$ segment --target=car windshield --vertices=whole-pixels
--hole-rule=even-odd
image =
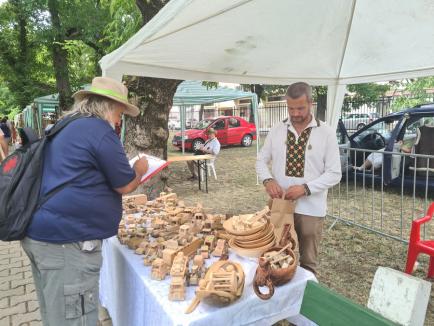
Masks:
[[[202,130],[207,128],[209,125],[209,124],[213,122],[215,120],[206,119],[204,120],[203,120],[199,122],[195,125],[195,129],[202,129]]]

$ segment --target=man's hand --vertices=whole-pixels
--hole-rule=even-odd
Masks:
[[[266,192],[270,195],[271,198],[281,198],[283,194],[283,190],[282,189],[275,180],[270,180],[265,183],[265,188]]]
[[[285,196],[286,199],[295,200],[305,195],[305,187],[302,185],[296,185],[294,186],[290,186],[287,190]]]

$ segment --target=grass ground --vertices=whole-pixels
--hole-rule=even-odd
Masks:
[[[405,263],[407,246],[402,242],[381,236],[370,231],[341,222],[336,223],[332,229],[328,230],[329,226],[333,223],[333,219],[327,218],[320,251],[319,281],[330,288],[362,305],[366,305],[371,285],[376,270],[380,265],[403,271]],[[251,213],[261,209],[265,206],[267,198],[262,185],[257,185],[255,169],[256,149],[255,142],[251,148],[229,147],[222,149],[216,162],[217,180],[209,178],[209,194],[199,191],[196,182],[188,181],[189,172],[185,163],[171,164],[169,171],[169,186],[183,199],[190,204],[200,202],[212,212],[229,213]],[[341,190],[340,212],[342,216],[353,218],[356,222],[373,223],[374,227],[382,226],[383,231],[389,233],[395,232],[399,235],[402,231],[404,239],[408,238],[409,222],[413,215],[419,217],[423,212],[423,200],[419,199],[413,204],[412,197],[405,196],[402,201],[399,194],[385,192],[382,196],[377,192],[363,195],[349,192],[350,201],[343,194]],[[434,326],[434,290],[433,288],[426,318],[426,325]],[[425,279],[429,260],[422,256],[418,270],[413,275]],[[339,203],[336,195],[338,188],[329,197],[329,209],[336,214]],[[175,150],[169,143],[169,155],[180,155],[179,151]],[[381,197],[384,205],[381,210]],[[401,227],[401,221],[405,221]]]

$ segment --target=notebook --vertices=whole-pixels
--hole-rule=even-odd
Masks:
[[[140,158],[145,156],[148,161],[149,167],[147,173],[143,175],[141,179],[141,183],[142,183],[148,180],[152,177],[157,174],[163,169],[168,166],[168,162],[162,159],[148,154],[140,153],[129,161],[131,167],[133,167],[134,163]]]

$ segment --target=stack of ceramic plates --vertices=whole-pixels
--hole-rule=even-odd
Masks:
[[[240,220],[252,218],[248,215],[242,215],[240,216],[236,216],[224,222],[223,226],[227,232],[231,237],[229,241],[229,245],[233,251],[242,256],[253,257],[258,257],[265,251],[273,246],[275,242],[274,227],[267,217],[263,217],[248,227],[238,227]]]

